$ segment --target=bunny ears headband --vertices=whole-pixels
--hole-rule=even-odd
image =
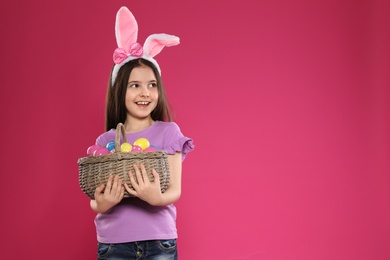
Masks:
[[[125,7],[121,7],[117,13],[116,17],[115,32],[118,48],[114,51],[113,60],[115,64],[112,73],[112,80],[111,84],[113,87],[118,73],[118,72],[123,65],[129,61],[140,58],[146,59],[154,64],[161,75],[161,71],[157,62],[153,57],[160,53],[163,48],[166,47],[178,45],[180,42],[179,38],[175,36],[166,34],[152,34],[146,39],[144,44],[142,47],[137,41],[138,29],[138,25],[132,13]]]

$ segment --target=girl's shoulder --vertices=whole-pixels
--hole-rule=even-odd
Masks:
[[[163,136],[165,138],[180,136],[182,136],[182,133],[180,128],[177,123],[173,122],[169,122],[157,121],[153,124],[152,128],[154,128],[149,132],[153,135]]]
[[[108,143],[115,140],[116,132],[115,128],[105,132],[98,136],[96,140],[96,144],[101,146],[105,146]]]
[[[153,125],[155,129],[170,131],[175,131],[180,130],[179,126],[174,122],[156,121]]]

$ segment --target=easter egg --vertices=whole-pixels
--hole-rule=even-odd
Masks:
[[[142,150],[144,150],[150,146],[150,144],[148,140],[149,139],[143,138],[138,138],[133,144],[134,146],[138,146],[142,148]]]
[[[111,152],[106,148],[100,147],[102,148],[97,149],[94,153],[93,155],[96,156],[108,154]]]
[[[142,147],[135,145],[134,144],[131,150],[131,152],[142,152],[143,151]]]
[[[93,145],[89,147],[88,147],[87,151],[87,155],[93,155],[96,150],[103,147],[99,146],[100,145]]]
[[[147,148],[143,151],[148,152],[153,152],[157,150],[157,149],[151,146]]]
[[[115,148],[115,143],[116,142],[112,141],[108,143],[107,142],[106,148],[110,151],[114,150]]]
[[[121,146],[121,152],[130,152],[132,149],[132,145],[126,142],[124,142]]]

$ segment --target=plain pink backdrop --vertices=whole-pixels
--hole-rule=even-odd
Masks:
[[[390,1],[370,0],[291,1],[287,0],[229,1],[224,0],[206,1],[102,1],[3,1],[0,9],[1,39],[0,44],[1,80],[0,94],[1,114],[1,208],[0,227],[2,240],[0,246],[2,259],[95,259],[96,241],[93,218],[88,199],[78,187],[77,158],[85,156],[86,149],[104,129],[104,107],[106,87],[115,47],[114,30],[115,13],[124,4],[132,10],[139,24],[139,41],[143,43],[148,34],[164,32],[177,35],[182,39],[179,46],[167,48],[157,57],[167,91],[183,133],[195,140],[196,150],[188,156],[183,165],[183,194],[178,204],[179,255],[184,260],[224,259],[231,260],[390,260],[390,50]]]

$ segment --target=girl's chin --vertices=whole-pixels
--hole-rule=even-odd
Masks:
[[[150,120],[151,118],[151,114],[149,113],[147,114],[130,114],[130,117],[137,120]]]

